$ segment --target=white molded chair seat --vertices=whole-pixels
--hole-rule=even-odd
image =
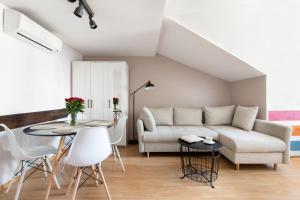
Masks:
[[[92,167],[94,173],[97,177],[96,184],[98,181],[98,177],[99,173],[105,188],[106,192],[109,199],[111,199],[108,189],[101,167],[101,162],[108,158],[112,151],[107,129],[106,127],[98,127],[94,128],[85,128],[81,129],[76,135],[68,155],[65,159],[65,163],[76,167],[76,170],[74,176],[71,181],[68,187],[67,194],[68,194],[76,178],[76,181],[72,198],[75,199],[79,184],[81,176],[85,167],[90,166]]]
[[[27,148],[21,148],[16,139],[14,134],[6,125],[2,124],[0,124],[0,126],[4,128],[6,132],[7,142],[7,143],[4,147],[4,149],[10,152],[13,158],[19,161],[15,170],[14,174],[15,176],[19,175],[15,173],[20,172],[21,176],[19,181],[17,190],[15,196],[14,200],[18,200],[19,196],[24,180],[26,172],[31,168],[30,166],[34,159],[35,160],[40,159],[42,164],[45,171],[46,171],[47,167],[51,173],[52,167],[50,162],[47,157],[47,156],[56,152],[56,149],[52,146],[35,146]],[[57,188],[60,189],[60,186],[57,180],[56,176],[54,176],[54,180]],[[11,180],[6,191],[6,193],[8,193],[11,187],[12,183],[12,181]],[[47,172],[45,172],[46,176]]]
[[[58,151],[57,150],[55,147],[48,145],[44,145],[46,146],[36,146],[28,148],[29,147],[25,148],[24,149],[28,155],[34,158],[40,157],[41,153],[43,155],[49,155],[54,154]]]

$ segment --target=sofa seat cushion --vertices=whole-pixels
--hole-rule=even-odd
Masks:
[[[151,132],[147,131],[146,130],[143,136],[143,141],[146,142],[153,143],[166,142],[177,142],[177,139],[184,135],[191,135],[191,134],[199,136],[208,136],[212,137],[217,140],[218,140],[218,133],[205,127],[201,126],[157,126],[156,130]]]
[[[219,134],[219,141],[234,152],[245,153],[259,153],[280,152],[284,152],[286,148],[285,142],[275,137],[254,131],[247,131],[237,128],[230,126],[208,126],[209,129],[217,131]]]

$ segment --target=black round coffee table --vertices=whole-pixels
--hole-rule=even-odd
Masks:
[[[180,150],[182,170],[183,176],[180,178],[184,178],[186,177],[199,182],[209,183],[212,188],[214,188],[213,183],[218,177],[219,165],[219,160],[220,156],[219,149],[224,145],[216,140],[214,144],[205,144],[202,140],[201,142],[189,143],[181,139],[178,139],[178,143],[180,144]]]

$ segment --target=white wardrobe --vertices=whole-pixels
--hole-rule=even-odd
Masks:
[[[126,62],[120,61],[73,61],[72,64],[72,96],[80,97],[84,99],[86,107],[84,113],[87,119],[94,119],[113,120],[114,115],[113,110],[114,109],[113,102],[113,97],[117,97],[120,99],[117,108],[121,110],[123,115],[128,115],[128,95],[129,90],[128,81],[129,77],[128,66]],[[121,145],[126,145],[126,135],[120,144]]]

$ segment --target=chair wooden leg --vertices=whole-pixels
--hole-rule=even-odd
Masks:
[[[76,195],[80,181],[82,172],[82,168],[81,170],[80,168],[77,176],[77,179],[75,185],[72,197],[72,200],[75,200],[76,196]]]
[[[20,167],[22,162],[20,161],[19,161],[16,168],[14,172],[14,178],[15,176],[15,175],[18,171]],[[10,191],[13,181],[12,179],[9,183],[9,184],[5,192],[6,193],[8,193]]]
[[[44,158],[41,158],[43,168],[45,177],[47,178],[48,177],[47,166],[46,162],[45,162]]]
[[[151,157],[150,156],[150,152],[147,152],[147,158]]]
[[[114,145],[115,150],[117,154],[118,159],[119,159],[123,172],[125,172],[125,168],[121,157],[117,147],[118,146]]]
[[[18,200],[19,199],[19,195],[22,188],[25,176],[27,169],[27,164],[25,164],[24,168],[23,168],[21,177],[18,183],[17,191],[16,191],[14,200]]]
[[[94,165],[92,165],[92,169],[94,172],[95,177],[98,179],[98,173],[96,171],[96,166]],[[96,185],[98,188],[98,180],[94,180],[96,181]]]
[[[100,175],[104,185],[106,192],[107,195],[109,200],[111,200],[111,197],[109,192],[108,187],[106,183],[106,181],[102,171],[101,164],[99,164],[98,167]]]
[[[71,189],[73,184],[76,179],[78,174],[78,168],[79,170],[78,166],[75,170],[74,174],[68,186],[67,190],[66,195],[68,195]]]
[[[117,159],[116,152],[115,147],[116,146],[112,145],[112,150],[115,162]]]
[[[236,169],[238,172],[240,168],[240,164],[238,162],[236,165]]]
[[[275,163],[274,166],[274,170],[277,170],[278,166],[279,165]]]
[[[53,169],[52,170],[52,166],[51,163],[47,157],[45,158],[46,162],[47,163],[45,163],[48,167],[50,171],[51,173]],[[61,188],[57,178],[55,174],[53,177],[55,184],[58,190],[59,189]]]

